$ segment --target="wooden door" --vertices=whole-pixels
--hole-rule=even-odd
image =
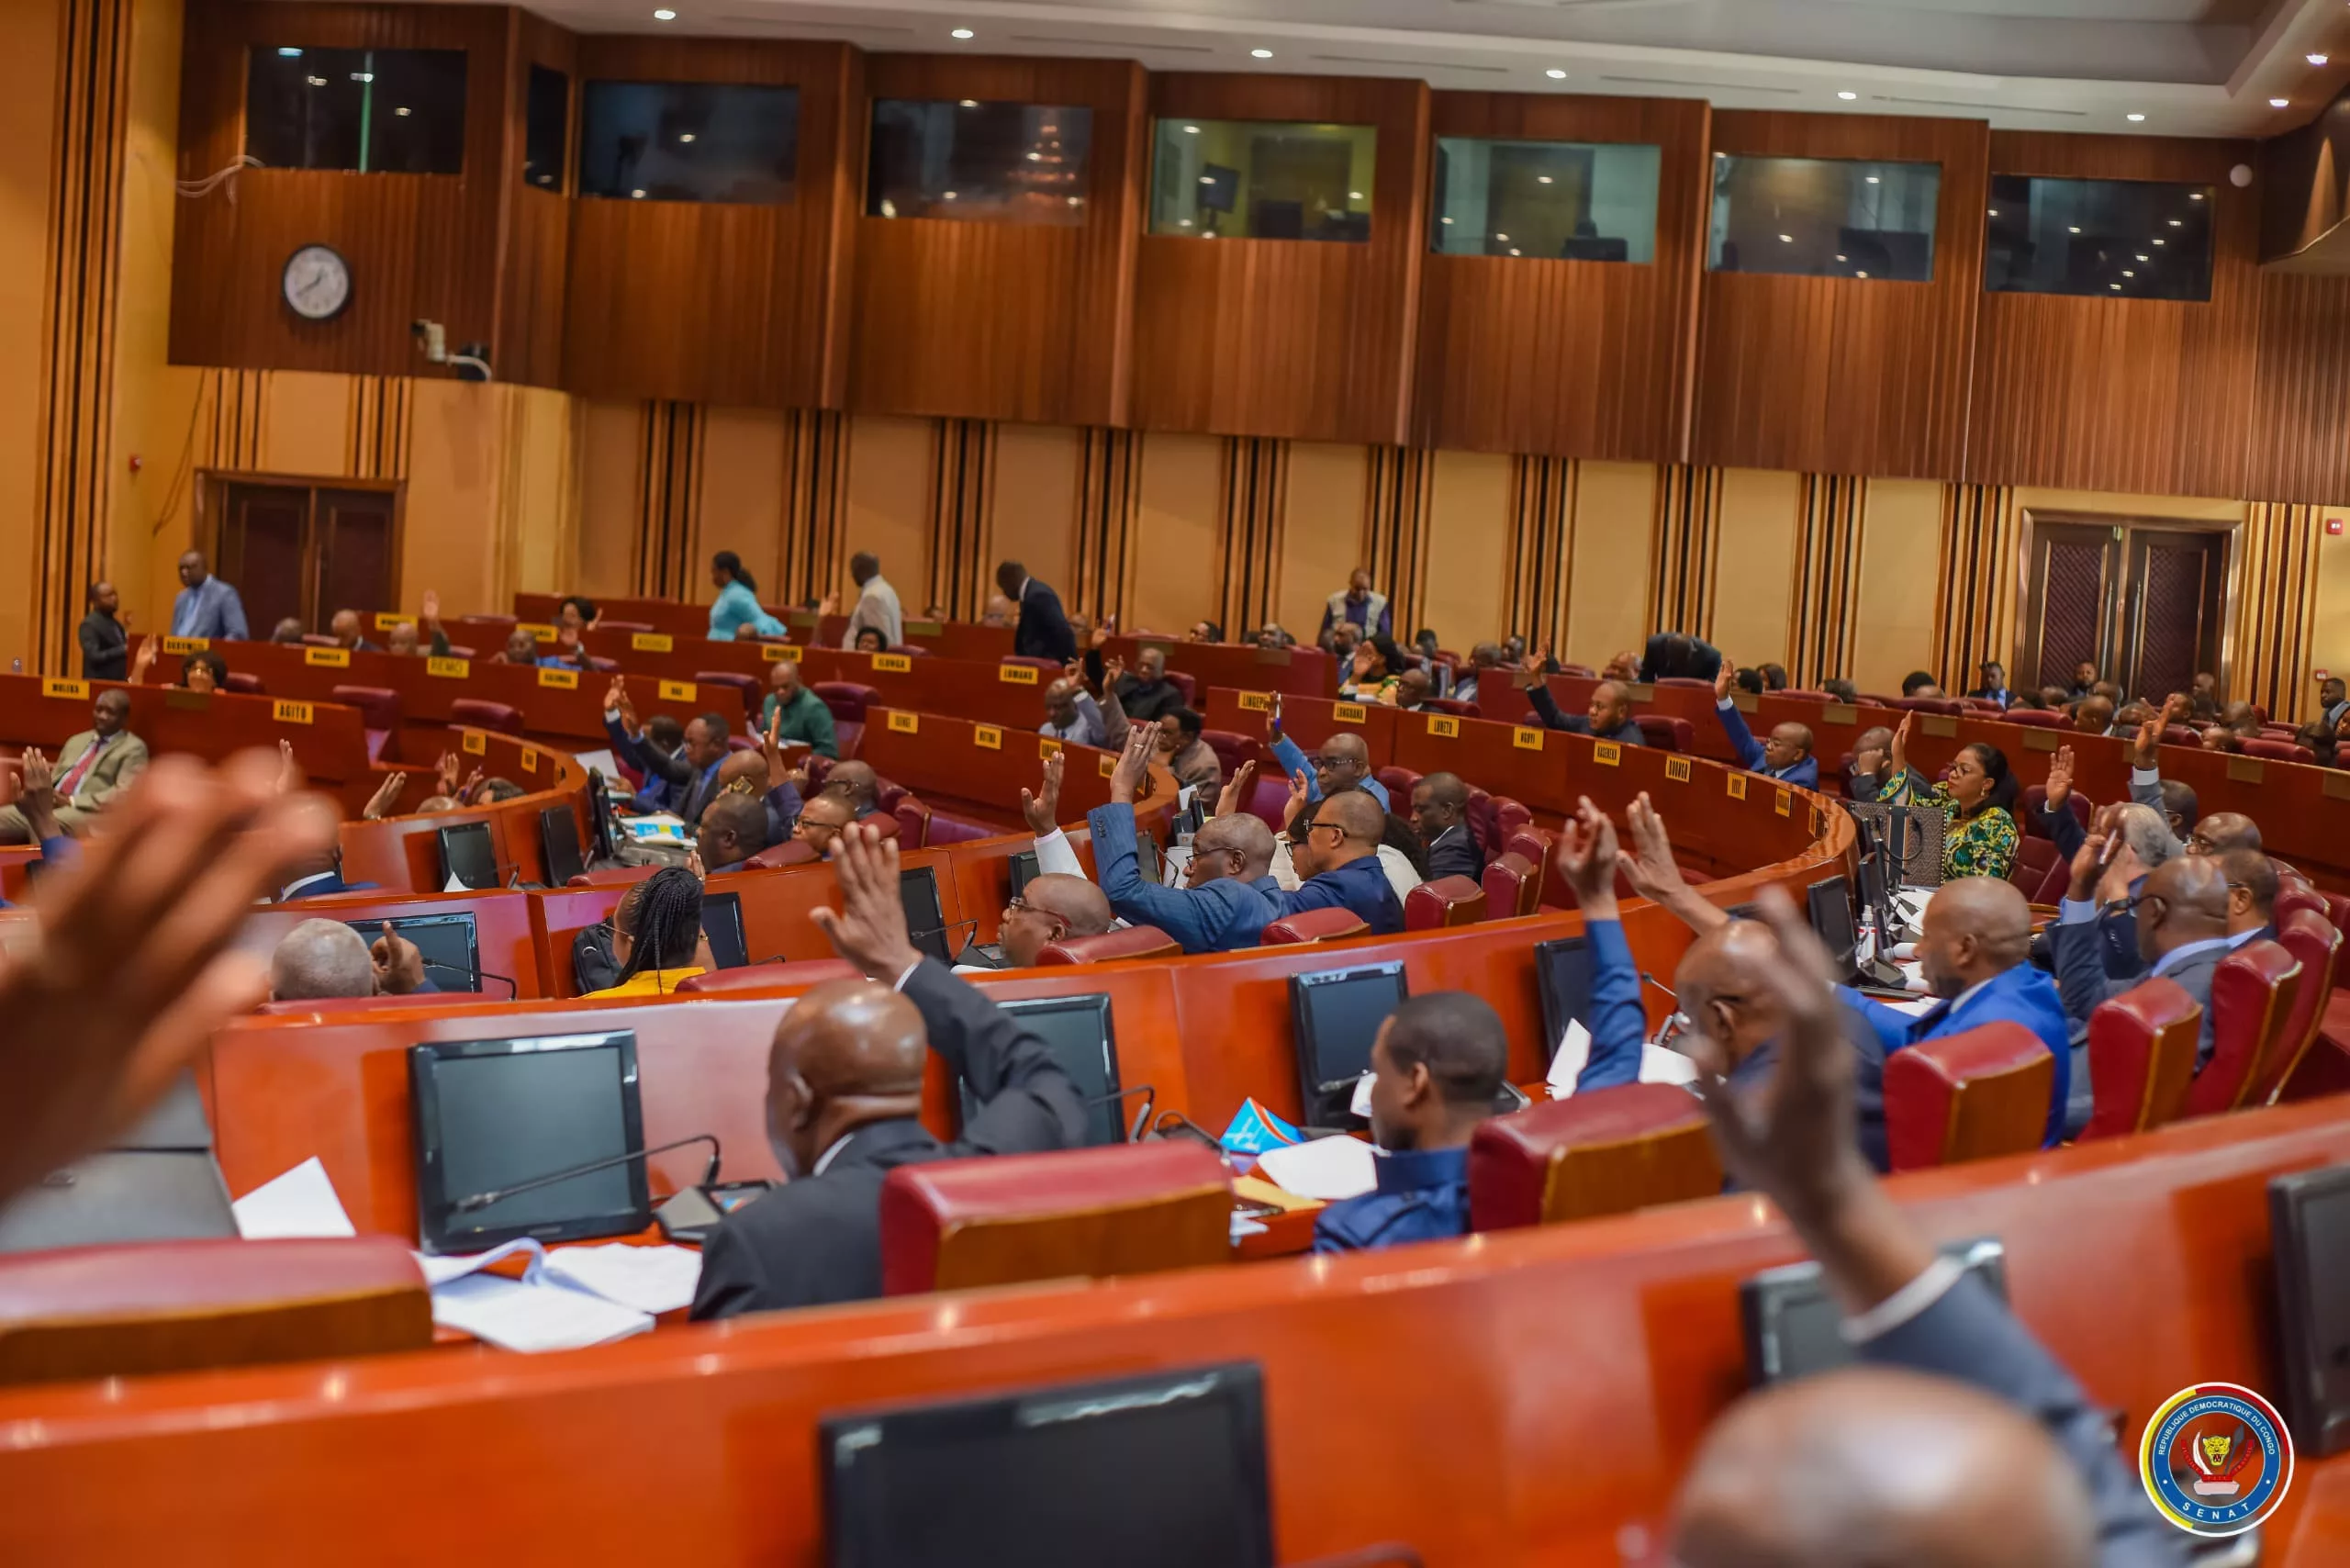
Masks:
[[[2199,669],[2220,673],[2229,533],[2225,532],[2143,527],[2128,531],[2127,593],[2118,678],[2127,692],[2157,700],[2169,693],[2188,691]]]
[[[354,610],[371,628],[373,611],[397,606],[397,490],[316,487],[291,481],[216,476],[207,480],[207,491],[218,521],[213,549],[214,569],[240,591],[253,637],[267,640],[279,622],[292,618],[307,632],[324,632],[337,610]]]
[[[310,492],[308,487],[240,482],[228,485],[212,569],[239,590],[252,637],[265,641],[280,620],[290,617],[310,625],[308,545]]]
[[[2101,674],[2111,668],[2113,615],[2121,573],[2122,528],[2080,523],[2046,523],[2034,526],[2022,653],[2017,673],[2033,690],[2042,686],[2070,687],[2076,667],[2084,661],[2094,665]]]
[[[364,627],[373,630],[373,611],[396,608],[396,566],[393,554],[393,496],[384,491],[318,490],[313,515],[316,588],[313,597],[313,623],[320,624],[344,608],[361,612]]]

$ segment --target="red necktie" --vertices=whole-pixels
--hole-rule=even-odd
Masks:
[[[69,802],[73,800],[81,784],[94,766],[105,742],[94,738],[93,742],[64,777],[54,785],[57,800]]]

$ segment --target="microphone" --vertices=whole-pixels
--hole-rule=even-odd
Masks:
[[[519,998],[519,989],[517,983],[512,978],[476,969],[469,969],[425,958],[421,959],[425,968],[451,974],[501,981],[508,985],[509,1000]]]
[[[583,1164],[505,1187],[464,1197],[450,1205],[452,1215],[475,1213],[507,1198],[691,1144],[708,1142],[712,1152],[701,1185],[715,1184],[721,1169],[721,1147],[715,1135],[702,1134]]]
[[[1639,979],[1663,994],[1678,1007],[1677,994],[1660,981],[1650,971],[1640,970]]]
[[[1126,1088],[1087,1099],[1082,1103],[1087,1110],[1137,1095],[1143,1096],[1143,1103],[1133,1121],[1125,1141],[1131,1143],[1140,1142],[1143,1128],[1149,1119],[1155,1105],[1155,1088],[1148,1083]]]

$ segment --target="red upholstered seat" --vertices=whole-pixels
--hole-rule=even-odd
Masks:
[[[1457,699],[1427,698],[1421,704],[1421,709],[1427,711],[1463,717],[1478,717],[1479,710],[1474,702]]]
[[[1560,666],[1559,673],[1564,677],[1583,678],[1595,678],[1598,673],[1590,666],[1570,663],[1562,663]]]
[[[2034,709],[2010,709],[2004,715],[2004,722],[2030,727],[2054,729],[2069,729],[2073,727],[2070,716],[2062,712]]]
[[[707,993],[750,991],[863,978],[861,969],[844,959],[829,958],[792,962],[762,962],[733,969],[710,970],[679,981],[675,989],[679,992]]]
[[[926,846],[933,847],[1000,836],[1004,830],[997,826],[974,822],[933,810],[927,818]]]
[[[607,617],[599,620],[598,629],[608,632],[649,633],[656,630],[651,623],[639,622],[617,620]]]
[[[2156,976],[2121,992],[2097,1007],[2088,1025],[2087,1050],[2094,1101],[2092,1118],[2080,1136],[2081,1142],[2145,1131],[2177,1120],[2184,1112],[2192,1081],[2203,1010],[2177,984]]]
[[[1504,853],[1517,856],[1538,869],[1548,865],[1556,842],[1555,835],[1547,831],[1531,827],[1530,823],[1516,827],[1510,832],[1503,846]]]
[[[861,721],[835,720],[835,742],[842,759],[856,758],[860,754],[862,734],[865,727]]]
[[[2053,875],[2062,875],[2069,881],[2069,865],[2058,853],[2053,840],[2027,834],[2019,840],[2018,853],[2011,866],[2008,879],[2023,892],[2030,902],[2048,902],[2042,895]]]
[[[1883,1074],[1889,1163],[1897,1171],[2024,1152],[2041,1147],[2049,1119],[2055,1061],[2045,1045],[2022,1025],[2002,1022],[1909,1046],[1888,1055]]]
[[[2193,727],[2185,725],[2165,725],[2161,744],[2190,747],[2200,746],[2200,734]]]
[[[1964,696],[1957,699],[1971,713],[1998,713],[2004,711],[2001,704],[1992,699]]]
[[[347,1238],[269,1240],[207,1239],[61,1249],[0,1256],[0,1383],[148,1375],[281,1361],[352,1357],[425,1348],[433,1338],[429,1294],[407,1243],[391,1237],[365,1236]]]
[[[1404,901],[1406,930],[1425,930],[1473,924],[1484,918],[1486,896],[1479,883],[1463,876],[1451,876],[1427,881],[1413,889]]]
[[[456,627],[485,629],[496,634],[490,640],[502,643],[505,633],[518,624],[518,619],[512,615],[491,614],[469,614],[455,618],[447,624]]]
[[[1033,655],[1003,655],[999,661],[1002,664],[1019,666],[1048,671],[1056,675],[1060,674],[1063,668],[1061,662],[1046,656]]]
[[[230,692],[244,695],[261,695],[265,693],[265,689],[259,676],[248,671],[229,671],[223,680],[223,689]]]
[[[696,683],[704,686],[722,686],[734,688],[740,694],[746,714],[755,718],[763,706],[764,684],[758,678],[741,671],[695,671],[693,678]]]
[[[1535,913],[1539,902],[1540,870],[1520,855],[1505,853],[1488,863],[1482,879],[1489,919],[1503,919]]]
[[[2025,789],[2021,798],[2023,823],[2026,834],[2046,838],[2043,811],[2047,792],[2044,785],[2031,785]],[[2086,832],[2091,822],[2094,809],[2090,801],[2076,790],[2069,794],[2066,804]]]
[[[814,863],[822,859],[822,856],[804,841],[794,838],[771,846],[745,861],[744,868],[762,869]]]
[[[1963,702],[1953,699],[1937,698],[1905,697],[1886,700],[1887,705],[1907,711],[1953,715],[1964,715],[1967,711]]]
[[[1360,916],[1343,907],[1326,907],[1289,915],[1266,925],[1259,935],[1263,945],[1307,944],[1343,939],[1368,934],[1370,927]]]
[[[927,656],[934,651],[927,647],[916,644],[903,644],[890,645],[887,650],[890,654],[915,656]],[[1049,661],[1044,661],[1051,667],[1057,669],[1061,666]]]
[[[878,689],[870,686],[851,682],[820,681],[810,683],[810,689],[825,704],[836,722],[864,722],[869,707],[879,704],[880,695]],[[843,755],[848,755],[844,746]]]
[[[2344,937],[2328,918],[2302,908],[2288,913],[2280,907],[2277,913],[2280,944],[2300,964],[2301,975],[2278,1046],[2264,1060],[2244,1103],[2255,1105],[2271,1103],[2318,1041],[2339,970]]]
[[[1391,809],[1399,814],[1409,815],[1411,792],[1425,775],[1410,769],[1393,766],[1378,768],[1374,776],[1379,783],[1388,790],[1391,800]]]
[[[901,790],[898,799],[889,809],[899,825],[899,841],[902,848],[920,848],[928,846],[931,810],[927,805],[910,794]]]
[[[1668,677],[1656,679],[1651,684],[1659,688],[1679,688],[1695,689],[1713,690],[1713,680],[1690,678],[1673,678]]]
[[[1472,1229],[1486,1231],[1586,1218],[1719,1193],[1724,1175],[1699,1101],[1676,1084],[1633,1083],[1601,1089],[1488,1120],[1477,1128],[1470,1147],[1469,1171]]]
[[[1178,957],[1182,953],[1180,945],[1157,927],[1136,924],[1095,935],[1069,935],[1047,945],[1038,952],[1039,966],[1063,966]]]
[[[1775,694],[1780,697],[1810,702],[1827,703],[1836,700],[1832,694],[1820,689],[1788,688]]]
[[[302,645],[332,648],[341,646],[339,639],[334,635],[328,633],[304,633],[301,639]]]
[[[1496,834],[1494,842],[1499,842],[1506,847],[1509,839],[1519,832],[1531,828],[1533,822],[1533,812],[1520,801],[1505,796],[1494,795],[1492,800]]]
[[[1654,749],[1685,754],[1694,750],[1694,728],[1688,720],[1673,715],[1644,713],[1634,716],[1649,747]]]
[[[2313,889],[2303,885],[2281,884],[2274,902],[2272,911],[2275,921],[2280,928],[2288,915],[2298,913],[2311,913],[2330,921],[2331,915],[2327,900]]]
[[[1222,778],[1228,780],[1235,777],[1242,764],[1259,758],[1259,743],[1252,737],[1235,732],[1203,728],[1201,737],[1217,756]]]
[[[659,867],[648,864],[643,865],[606,868],[584,871],[570,878],[566,885],[572,887],[586,887],[631,884],[649,879]]]
[[[451,725],[475,728],[512,735],[520,734],[523,726],[520,710],[509,703],[472,698],[458,698],[451,702]]]
[[[361,711],[364,728],[372,733],[395,731],[400,726],[401,706],[398,691],[391,688],[352,684],[338,684],[331,689],[330,697],[333,701],[356,708]]]
[[[1196,678],[1189,673],[1169,669],[1165,672],[1165,678],[1178,689],[1181,695],[1184,707],[1197,711],[1198,683]]]
[[[2214,974],[2211,991],[2215,1049],[2190,1089],[2186,1114],[2195,1116],[2223,1113],[2244,1103],[2271,1053],[2279,1050],[2295,1009],[2301,971],[2300,963],[2285,946],[2272,940],[2251,941],[2221,961]]]
[[[1468,791],[1469,797],[1467,813],[1474,837],[1489,855],[1495,851],[1505,837],[1499,825],[1497,802],[1487,791],[1471,782]]]
[[[900,1294],[1069,1277],[1105,1277],[1215,1264],[1230,1259],[1230,1182],[1217,1153],[1191,1140],[1160,1140],[1050,1153],[934,1161],[899,1166],[883,1182],[879,1204],[884,1293]]]
[[[2265,759],[2309,764],[2316,761],[2313,749],[2288,741],[2267,736],[2244,739],[2242,745],[2244,755]]]
[[[1242,809],[1263,821],[1277,834],[1281,831],[1283,814],[1289,797],[1289,785],[1277,767],[1260,767],[1247,800],[1242,802]]]

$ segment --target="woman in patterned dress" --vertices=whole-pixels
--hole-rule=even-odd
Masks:
[[[1895,730],[1890,749],[1891,778],[1874,798],[1877,803],[1895,805],[1939,805],[1945,809],[1948,823],[1943,853],[1944,879],[1978,876],[2005,879],[2015,864],[2020,835],[2012,812],[2020,790],[2002,752],[1988,744],[1974,743],[1959,750],[1942,784],[1930,786],[1907,765],[1906,745],[1914,712]]]

